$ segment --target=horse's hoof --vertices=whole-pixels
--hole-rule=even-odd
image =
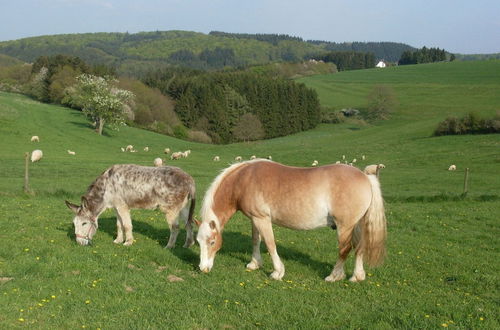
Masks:
[[[255,270],[259,269],[261,265],[257,262],[253,260],[245,266],[247,267],[246,268],[250,270]]]
[[[366,277],[364,273],[360,274],[353,274],[351,278],[348,280],[351,282],[360,282],[364,280],[365,280]]]
[[[334,274],[327,276],[325,279],[325,281],[329,282],[333,282],[338,281],[345,279],[346,275],[344,274]]]
[[[275,271],[269,276],[274,280],[278,280],[281,281],[283,276],[284,276],[284,272],[283,274],[279,273],[281,272]]]

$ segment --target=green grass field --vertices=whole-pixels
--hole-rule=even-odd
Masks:
[[[337,107],[361,107],[371,86],[376,83],[392,84],[401,103],[392,120],[363,128],[349,124],[320,126],[311,131],[267,141],[220,146],[192,143],[129,127],[97,136],[79,112],[57,106],[41,104],[19,95],[0,92],[0,328],[32,327],[37,328],[270,328],[480,328],[499,328],[499,272],[500,140],[497,135],[430,137],[435,125],[449,114],[460,115],[472,109],[490,116],[499,106],[499,61],[427,65],[340,73],[335,75],[311,77],[302,81],[318,90],[322,103]],[[195,178],[197,184],[198,210],[205,191],[218,172],[239,155],[247,159],[253,154],[290,165],[309,166],[315,158],[322,164],[335,162],[345,155],[348,160],[358,158],[357,167],[378,163],[385,163],[381,178],[388,219],[388,258],[382,267],[368,270],[367,281],[355,284],[346,281],[327,283],[322,279],[330,273],[337,254],[335,232],[328,228],[303,232],[275,227],[278,250],[287,270],[282,282],[269,280],[272,266],[269,255],[264,255],[264,268],[249,273],[244,267],[251,257],[251,225],[243,215],[237,214],[226,226],[223,245],[211,273],[203,274],[197,271],[199,248],[182,249],[185,231],[181,231],[176,249],[166,250],[168,227],[159,211],[137,210],[133,212],[135,244],[129,247],[112,244],[115,233],[115,214],[110,210],[101,215],[98,232],[91,247],[79,247],[74,240],[71,212],[64,205],[65,198],[77,202],[88,186],[105,168],[116,163],[152,164],[167,146],[174,151],[192,149],[191,157],[166,164],[181,167]],[[30,165],[30,185],[34,195],[23,194],[24,153],[41,148],[45,155],[41,161]],[[470,168],[469,194],[462,199],[464,170]],[[138,153],[122,153],[119,148],[133,144]],[[347,276],[352,273],[353,261],[351,256],[346,269]],[[457,164],[457,172],[446,171],[450,164]],[[40,136],[40,143],[29,142],[32,135]],[[171,274],[184,280],[170,282]],[[221,162],[212,162],[214,155],[220,155]],[[77,156],[68,155],[67,149],[75,151]]]

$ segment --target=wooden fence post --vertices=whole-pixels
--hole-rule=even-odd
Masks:
[[[463,196],[466,196],[468,192],[468,188],[469,172],[469,168],[466,168],[465,171],[464,179],[464,183]]]
[[[28,171],[29,163],[29,158],[30,154],[29,152],[25,152],[25,168],[24,187],[24,191],[25,193],[29,193],[30,192],[29,185],[29,169]]]

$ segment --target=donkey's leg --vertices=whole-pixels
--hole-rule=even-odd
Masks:
[[[118,209],[114,209],[116,210],[117,218],[116,227],[117,225],[117,236],[115,240],[113,241],[115,244],[119,244],[123,243],[124,240],[123,235],[123,223],[119,211],[118,213]]]
[[[123,227],[124,237],[125,235],[125,241],[124,246],[128,246],[133,244],[133,237],[132,230],[133,228],[129,209],[126,205],[121,207],[116,208],[117,212],[120,216]]]
[[[260,247],[261,239],[259,232],[255,225],[253,219],[252,221],[252,234],[253,250],[251,262],[246,265],[246,268],[251,270],[255,270],[261,267],[263,263],[260,251]]]
[[[184,207],[181,211],[179,217],[183,219],[184,219],[186,234],[186,238],[185,243],[183,246],[184,248],[188,248],[192,246],[195,242],[193,233],[193,229],[192,222],[191,224],[188,220],[189,212],[189,207]]]
[[[270,218],[261,218],[257,219],[254,219],[253,223],[257,229],[265,243],[270,254],[273,264],[274,270],[269,277],[276,280],[281,280],[285,273],[285,268],[277,252],[272,228],[272,224]]]
[[[347,257],[352,247],[351,241],[353,233],[353,227],[351,226],[346,228],[345,226],[338,225],[337,229],[339,245],[339,257],[330,275],[325,278],[325,281],[331,282],[336,281],[342,280],[346,277],[344,269],[344,264]]]
[[[168,225],[169,225],[170,235],[166,248],[173,248],[175,245],[179,231],[179,221],[178,217],[179,213],[178,210],[170,210],[170,209],[165,211],[165,214]]]

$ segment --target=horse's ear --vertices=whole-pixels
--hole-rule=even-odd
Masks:
[[[76,214],[77,213],[78,213],[79,206],[70,202],[66,200],[65,202],[66,206]]]
[[[213,221],[210,221],[209,225],[211,229],[215,231],[217,228],[215,221],[211,220]]]

